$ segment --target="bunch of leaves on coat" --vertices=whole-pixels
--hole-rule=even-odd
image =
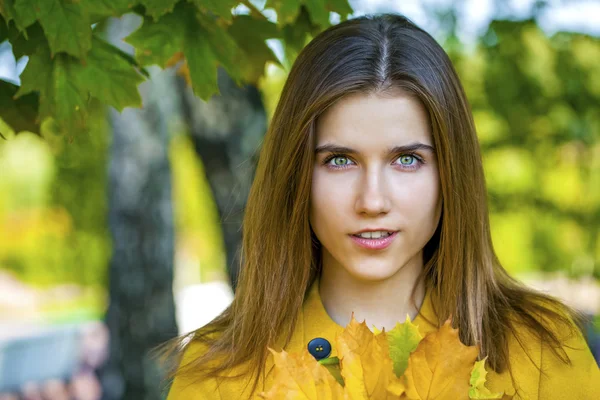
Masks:
[[[270,350],[274,357],[275,365],[273,386],[259,396],[266,399],[364,400],[368,399],[439,400],[476,399],[495,399],[510,400],[512,396],[492,392],[485,386],[486,380],[485,358],[477,362],[479,350],[477,346],[465,346],[460,342],[457,329],[453,329],[449,320],[439,329],[422,337],[417,327],[407,318],[404,324],[399,323],[390,331],[369,330],[365,322],[357,323],[353,315],[350,324],[336,338],[338,357],[326,358],[318,361],[305,349],[302,353],[292,354]]]
[[[292,62],[309,37],[330,26],[330,12],[336,12],[344,21],[353,11],[346,0],[267,0],[264,8],[274,10],[277,15],[277,23],[273,23],[249,0],[0,0],[0,43],[7,40],[11,43],[16,60],[28,55],[28,64],[20,77],[21,86],[0,79],[0,116],[15,132],[26,131],[39,133],[41,122],[52,117],[58,130],[69,137],[74,137],[88,130],[90,104],[94,100],[121,111],[124,107],[141,107],[141,98],[137,86],[150,76],[145,67],[155,65],[165,68],[178,64],[181,72],[189,81],[195,94],[205,100],[218,93],[217,67],[221,65],[238,84],[255,84],[263,74],[267,62],[280,63],[266,43],[266,39],[281,39],[284,45],[287,62]],[[136,50],[132,56],[103,39],[104,28],[109,17],[119,17],[127,13],[135,13],[144,18],[141,26],[124,40]],[[245,14],[235,11],[241,5]]]

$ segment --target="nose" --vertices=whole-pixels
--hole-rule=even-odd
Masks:
[[[365,173],[358,186],[355,204],[355,209],[357,213],[367,216],[377,216],[388,213],[391,207],[391,200],[389,197],[386,179],[382,171],[370,171]]]

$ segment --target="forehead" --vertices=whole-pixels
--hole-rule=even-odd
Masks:
[[[339,100],[322,114],[317,120],[316,129],[317,137],[316,146],[331,142],[342,145],[379,144],[386,145],[401,145],[416,141],[426,144],[432,145],[431,130],[426,110],[420,101],[413,96],[405,92],[396,91],[392,94],[362,93],[356,93],[348,95]]]

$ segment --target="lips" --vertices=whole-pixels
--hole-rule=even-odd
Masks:
[[[374,231],[363,231],[358,234],[349,235],[355,244],[362,248],[373,250],[381,250],[387,248],[393,241],[398,235],[398,231],[384,231],[392,233],[385,237],[371,238],[364,238],[364,233]],[[380,232],[385,230],[378,230],[374,232]],[[363,232],[363,236],[359,235]]]

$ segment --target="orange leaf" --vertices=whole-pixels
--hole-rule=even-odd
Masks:
[[[461,343],[458,336],[458,329],[452,329],[449,319],[438,331],[428,334],[419,344],[414,352],[410,355],[407,368],[403,377],[406,390],[405,394],[408,399],[415,400],[447,400],[468,399],[471,372],[479,351],[476,346],[466,346]]]
[[[301,354],[289,354],[283,350],[279,353],[269,349],[273,355],[275,364],[274,377],[274,384],[268,392],[264,392],[258,395],[264,399],[312,400],[345,400],[344,391],[342,387],[329,372],[324,366],[320,365],[310,353],[305,349]]]
[[[376,336],[368,328],[365,322],[359,323],[354,319],[354,314],[352,314],[351,322],[341,334],[337,336],[338,357],[340,358],[341,374],[345,381],[344,393],[352,400],[396,398],[387,389],[399,380],[393,372],[393,364],[389,354],[389,348],[385,332]]]

